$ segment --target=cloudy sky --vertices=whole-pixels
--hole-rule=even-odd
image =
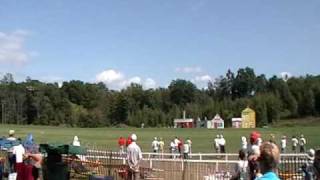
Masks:
[[[13,73],[16,80],[21,81],[27,76],[49,82],[60,82],[66,80],[76,79],[91,82],[104,82],[110,87],[116,89],[124,87],[132,82],[140,83],[146,88],[150,88],[168,85],[172,79],[181,78],[191,80],[200,87],[204,87],[207,81],[225,73],[229,68],[235,71],[240,67],[250,66],[254,68],[257,73],[264,73],[268,76],[289,72],[293,75],[320,74],[320,0],[303,1],[299,0],[233,0],[218,1],[212,0],[170,0],[165,1],[137,0],[93,0],[89,1],[69,0],[2,0],[0,4],[0,74],[8,72]]]

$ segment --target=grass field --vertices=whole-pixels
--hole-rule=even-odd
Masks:
[[[213,152],[213,139],[217,133],[223,134],[227,142],[227,152],[236,153],[240,146],[240,136],[248,136],[253,129],[232,129],[230,128],[222,130],[204,129],[180,129],[158,128],[147,128],[143,129],[133,128],[74,128],[58,127],[36,126],[0,125],[0,136],[6,136],[10,128],[16,130],[16,136],[24,139],[28,133],[32,133],[34,136],[37,143],[71,143],[73,139],[73,136],[77,135],[80,139],[82,145],[96,146],[105,148],[109,150],[117,150],[117,139],[121,136],[127,137],[130,133],[136,133],[138,136],[138,143],[142,148],[143,151],[151,152],[151,143],[154,136],[161,137],[165,140],[166,147],[168,147],[170,140],[176,136],[180,137],[184,139],[190,137],[193,142],[193,152]],[[317,122],[310,123],[302,123],[297,126],[293,125],[293,123],[285,123],[280,127],[274,127],[259,129],[254,129],[261,132],[264,139],[270,139],[270,134],[274,134],[276,137],[276,141],[279,142],[282,135],[286,135],[290,140],[292,135],[304,134],[307,139],[307,148],[320,148],[320,123]],[[291,144],[289,139],[289,148]],[[292,127],[286,127],[288,126],[294,126]]]

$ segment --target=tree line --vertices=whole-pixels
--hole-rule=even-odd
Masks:
[[[225,121],[226,126],[231,126],[231,117],[241,117],[241,111],[248,106],[256,110],[257,125],[261,127],[271,123],[275,123],[281,119],[296,118],[320,115],[320,76],[308,75],[297,77],[280,77],[274,76],[267,78],[264,74],[256,75],[253,69],[249,67],[244,67],[235,72],[228,70],[226,74],[217,78],[214,82],[208,82],[208,89],[199,89],[192,82],[181,79],[173,80],[167,88],[145,89],[139,84],[132,84],[124,89],[117,91],[108,89],[104,83],[88,83],[76,80],[65,82],[60,86],[56,83],[46,83],[29,78],[22,82],[15,82],[13,76],[9,73],[3,76],[0,82],[1,123],[15,124],[58,125],[74,127],[131,126],[140,127],[142,123],[147,127],[165,127],[172,126],[174,118],[182,117],[182,111],[186,110],[188,117],[192,118],[211,119],[218,113]]]

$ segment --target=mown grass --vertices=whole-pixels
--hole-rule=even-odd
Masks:
[[[59,127],[15,125],[0,125],[0,136],[6,136],[9,129],[14,129],[16,132],[16,136],[23,138],[29,133],[33,134],[37,143],[71,143],[73,139],[73,136],[77,135],[80,139],[82,145],[96,146],[111,150],[117,150],[117,139],[121,136],[127,137],[129,134],[136,133],[138,137],[138,143],[142,148],[143,151],[151,151],[151,143],[154,137],[162,137],[165,141],[167,152],[170,140],[176,136],[180,137],[184,139],[188,137],[193,141],[193,152],[213,152],[213,140],[216,134],[223,134],[227,141],[227,152],[231,152],[233,153],[237,152],[240,147],[240,140],[241,136],[248,136],[254,130],[261,131],[264,140],[270,139],[270,134],[274,134],[276,138],[275,140],[279,143],[282,135],[286,135],[289,140],[289,147],[291,143],[290,140],[292,135],[297,135],[304,134],[307,139],[308,144],[307,145],[308,148],[320,148],[320,123],[313,122],[309,125],[307,120],[304,124],[300,120],[298,126],[294,125],[296,123],[285,122],[283,126],[278,127],[274,127],[254,129],[234,129],[228,128],[223,130],[207,129],[181,129],[159,128],[147,128],[143,129],[135,128],[73,128]],[[289,123],[291,127],[287,127]]]

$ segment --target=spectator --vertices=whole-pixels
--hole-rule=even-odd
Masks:
[[[232,178],[232,180],[246,180],[248,177],[248,161],[246,159],[246,154],[245,150],[241,149],[239,152],[239,160],[236,166],[235,170],[235,174]]]
[[[192,142],[190,138],[187,138],[186,142],[189,146],[189,154],[192,154]]]
[[[80,142],[78,136],[74,136],[73,142],[72,145],[75,146],[80,146]]]
[[[179,151],[178,152],[179,148],[178,147],[180,143],[180,139],[179,141],[178,137],[175,137],[174,141],[175,145],[175,150],[176,152],[174,153],[178,153]]]
[[[220,139],[220,135],[216,135],[216,138],[214,140],[214,145],[216,153],[220,153],[220,147],[219,143]]]
[[[160,153],[164,153],[164,146],[165,144],[162,138],[160,136],[159,147],[159,151]]]
[[[131,142],[130,144],[127,148],[127,159],[129,167],[129,178],[132,180],[136,180],[140,179],[140,173],[139,169],[140,165],[140,162],[142,158],[142,153],[140,147],[136,144],[137,138],[138,137],[134,134],[132,134],[130,140],[131,138]]]
[[[9,171],[10,173],[15,172],[15,166],[16,162],[15,155],[13,153],[13,148],[9,148],[8,151],[9,168]],[[9,135],[7,139],[8,141],[13,142],[17,140],[15,137],[15,131],[13,130],[9,130]]]
[[[226,153],[226,147],[225,149],[226,143],[226,141],[224,137],[222,136],[224,135],[220,135],[219,144],[221,154],[222,153]]]
[[[281,153],[285,153],[286,151],[286,147],[287,143],[286,136],[283,136],[281,140]]]
[[[9,137],[6,139],[9,141],[16,141],[17,139],[15,137],[15,130],[9,130]]]
[[[258,159],[259,165],[260,170],[263,175],[260,177],[256,179],[258,180],[280,180],[276,173],[278,164],[279,164],[280,160],[280,155],[278,147],[275,144],[271,143],[263,143],[260,148],[260,155]]]
[[[183,146],[183,155],[184,159],[188,159],[190,151],[190,147],[188,143],[186,142],[188,141],[186,141]]]
[[[176,146],[174,141],[176,140],[172,140],[170,143],[170,147],[169,148],[172,155],[172,158],[175,158],[174,154],[176,153]]]
[[[178,147],[178,151],[180,155],[182,154],[183,142],[181,138],[179,138]]]
[[[303,134],[301,134],[299,142],[300,148],[300,153],[305,153],[305,151],[306,139],[305,139]]]
[[[297,151],[297,147],[298,143],[299,143],[297,138],[295,137],[297,136],[292,136],[292,141],[291,139],[292,145],[292,150],[295,154]]]
[[[124,137],[123,139],[122,135],[118,140],[119,150],[121,154],[124,153],[124,146],[126,145],[126,141]]]
[[[248,152],[248,157],[249,175],[249,179],[251,180],[255,180],[257,176],[258,177],[260,173],[259,169],[258,160],[257,162],[259,155],[260,157],[260,149],[258,145],[257,146],[258,140],[258,138],[261,136],[259,132],[258,132],[255,131],[250,134],[250,144],[251,144],[250,148]]]
[[[155,138],[154,136],[154,139],[151,145],[154,153],[158,153],[159,147],[159,143],[156,136]]]
[[[21,139],[18,139],[18,145],[14,146],[13,149],[13,154],[15,155],[16,165],[15,164],[17,175],[17,180],[22,180],[26,179],[24,177],[24,161],[23,163],[25,154],[26,153],[24,148],[21,143]]]
[[[245,136],[242,136],[241,139],[241,149],[245,152],[247,152],[247,140]]]
[[[129,136],[126,141],[126,147],[128,147],[131,143],[132,141],[131,136]]]
[[[316,179],[315,176],[315,169],[313,167],[314,162],[315,158],[315,150],[311,149],[310,149],[307,154],[308,161],[307,162],[307,163],[302,166],[302,170],[304,174],[304,179],[307,180],[311,180]]]
[[[262,145],[263,141],[261,137],[260,136],[257,140],[257,145],[260,147]]]
[[[320,178],[320,150],[318,150],[315,152],[315,156],[313,166],[314,172],[317,180],[319,180]]]

